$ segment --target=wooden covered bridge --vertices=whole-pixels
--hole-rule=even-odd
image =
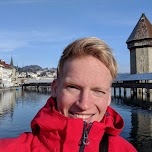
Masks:
[[[131,93],[135,95],[140,92],[141,93],[146,93],[148,97],[149,95],[150,97],[150,93],[152,89],[152,73],[147,73],[143,74],[118,74],[117,78],[114,80],[112,85],[114,92],[114,97],[116,94],[116,89],[119,89],[119,95],[121,96],[123,90],[124,97],[126,94],[126,89],[129,88],[131,89]],[[54,79],[46,79],[44,80],[34,80],[26,81],[22,86],[22,88],[23,90],[30,89],[38,91],[43,90],[51,91],[50,87],[53,80]]]
[[[53,78],[51,79],[43,79],[37,80],[33,79],[26,81],[22,84],[22,90],[28,90],[26,89],[30,90],[43,91],[51,91],[51,84],[54,79]]]
[[[114,90],[114,97],[116,94],[116,88],[120,89],[119,90],[119,96],[121,96],[122,91],[122,87],[124,92],[125,93],[123,93],[125,97],[126,93],[126,88],[130,88],[131,90],[131,94],[137,96],[139,94],[146,94],[147,97],[151,97],[150,96],[152,92],[152,73],[145,73],[143,74],[119,74],[113,83],[112,86]]]

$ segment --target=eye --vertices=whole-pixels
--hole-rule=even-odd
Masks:
[[[101,90],[93,90],[93,92],[95,95],[100,97],[106,94],[107,93]]]
[[[66,87],[68,91],[73,91],[78,90],[78,87],[73,85],[69,85]]]

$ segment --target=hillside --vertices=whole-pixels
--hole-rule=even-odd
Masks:
[[[19,72],[31,72],[35,73],[36,71],[43,70],[43,68],[37,65],[27,65],[27,66],[20,68],[22,67],[15,67],[18,71]]]

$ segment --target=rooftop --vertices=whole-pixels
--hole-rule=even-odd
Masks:
[[[118,74],[115,80],[113,81],[129,81],[144,80],[152,80],[152,73],[137,74],[131,74],[128,73],[124,74]]]
[[[126,42],[127,43],[128,43],[135,40],[150,39],[152,39],[152,25],[145,15],[146,14],[142,14],[139,20],[136,25],[131,34]]]

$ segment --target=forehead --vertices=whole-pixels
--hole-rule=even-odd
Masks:
[[[105,83],[109,84],[109,81],[111,84],[112,78],[111,74],[108,68],[100,61],[94,57],[90,56],[86,56],[84,57],[83,57],[72,59],[66,61],[63,67],[63,70],[61,76],[63,78],[67,77],[80,81],[88,81],[88,83],[92,82],[92,81],[96,82],[100,82],[98,83],[105,81]]]
[[[87,71],[88,68],[87,67],[91,68],[92,69],[97,69],[97,68],[101,70],[102,72],[103,70],[109,73],[110,75],[110,70],[106,67],[104,63],[103,63],[98,59],[90,55],[85,55],[87,56],[82,56],[74,58],[67,59],[64,64],[63,67],[62,71],[66,71],[66,72],[68,71],[70,67],[74,67],[75,68],[79,67],[80,69],[84,67],[85,67]]]

